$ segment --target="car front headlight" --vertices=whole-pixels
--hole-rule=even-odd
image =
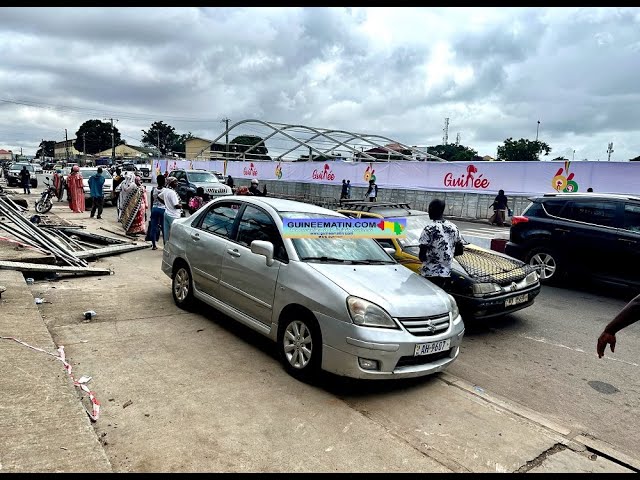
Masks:
[[[494,293],[501,292],[502,290],[500,286],[496,284],[492,283],[474,283],[472,287],[474,294],[479,295]]]
[[[536,271],[534,271],[532,272],[526,276],[525,281],[525,282],[527,286],[532,285],[538,282],[538,275]]]
[[[353,321],[356,325],[370,327],[377,327],[398,329],[399,327],[389,315],[389,314],[380,307],[371,302],[355,296],[351,296],[347,298],[348,310]]]
[[[461,319],[459,312],[459,307],[458,309],[457,303],[455,299],[452,295],[448,294],[449,299],[450,303],[450,311],[451,319],[454,323],[455,324],[459,323]]]

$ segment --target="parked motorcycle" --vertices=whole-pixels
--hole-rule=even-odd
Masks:
[[[53,204],[52,199],[56,197],[56,191],[54,186],[49,183],[50,177],[46,177],[44,183],[46,187],[43,191],[39,200],[35,204],[35,212],[42,214],[46,213],[51,209]]]

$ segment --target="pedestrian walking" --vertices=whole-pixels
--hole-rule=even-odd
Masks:
[[[113,177],[112,184],[114,203],[116,206],[117,218],[119,221],[120,217],[119,198],[120,192],[120,186],[124,179],[120,167],[115,167],[115,174]]]
[[[28,171],[25,164],[20,171],[19,174],[21,181],[21,185],[23,188],[23,193],[26,194],[30,194],[30,178],[31,176],[29,170]]]
[[[347,179],[347,184],[346,199],[350,199],[351,197],[351,188],[350,179]]]
[[[228,175],[226,182],[226,183],[233,191],[234,187],[234,181],[231,175]]]
[[[157,187],[153,187],[150,194],[150,199],[151,211],[149,225],[146,240],[152,242],[152,250],[157,250],[157,245],[156,243],[159,239],[160,234],[162,231],[163,243],[166,243],[163,222],[164,224],[165,206],[163,202],[159,197],[165,186],[166,178],[161,174],[157,174]]]
[[[66,182],[63,175],[62,169],[56,169],[53,176],[53,180],[54,188],[56,192],[56,196],[59,202],[63,200],[64,192],[66,189]]]
[[[88,181],[92,203],[92,207],[90,215],[90,218],[93,218],[97,209],[97,219],[101,219],[104,203],[104,194],[103,189],[105,181],[105,178],[102,174],[103,170],[102,167],[98,167],[96,173],[90,177]]]
[[[343,178],[342,183],[341,192],[340,196],[340,200],[343,200],[348,198],[348,186],[345,178],[344,180]]]
[[[499,226],[504,226],[505,221],[506,217],[506,213],[508,208],[508,199],[504,192],[504,190],[500,189],[498,194],[495,198],[491,206],[493,207],[494,212],[489,221],[492,225],[496,224]]]
[[[375,202],[377,198],[378,192],[378,187],[376,183],[375,184],[375,180],[371,179],[369,182],[369,186],[367,191],[365,195],[365,199],[368,198],[370,203],[371,202]]]
[[[603,356],[607,345],[609,345],[612,353],[615,351],[616,339],[616,333],[622,329],[640,320],[640,294],[630,300],[625,306],[605,328],[599,337],[597,343],[597,352],[600,359]]]
[[[75,213],[83,213],[85,210],[85,201],[83,179],[78,166],[74,165],[67,179],[67,186],[70,209]]]
[[[428,205],[428,215],[433,222],[425,226],[419,239],[419,259],[423,262],[420,271],[421,275],[440,287],[446,290],[450,285],[451,267],[454,256],[461,254],[464,249],[459,231],[456,225],[443,218],[446,203],[440,199],[435,199]]]
[[[159,195],[159,199],[161,199],[165,205],[164,226],[164,235],[163,240],[165,243],[169,241],[171,225],[175,219],[180,218],[182,214],[182,208],[179,196],[175,190],[178,183],[177,177],[167,177],[166,182],[166,186]]]

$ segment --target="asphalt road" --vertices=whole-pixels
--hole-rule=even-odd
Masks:
[[[636,455],[640,444],[640,431],[636,428],[640,412],[640,323],[632,325],[618,333],[616,350],[613,354],[608,350],[604,358],[599,359],[596,353],[596,341],[603,328],[622,308],[630,297],[628,293],[612,290],[604,291],[598,286],[584,286],[580,288],[557,288],[544,286],[533,306],[501,319],[475,324],[467,323],[467,331],[459,359],[450,368],[450,372],[493,392],[505,396],[571,428],[595,435],[619,448],[623,452]]]

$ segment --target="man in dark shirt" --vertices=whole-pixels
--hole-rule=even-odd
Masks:
[[[21,186],[23,187],[24,193],[25,194],[30,194],[30,174],[29,170],[27,170],[26,166],[23,166],[21,172],[20,170],[19,174],[21,181]]]

